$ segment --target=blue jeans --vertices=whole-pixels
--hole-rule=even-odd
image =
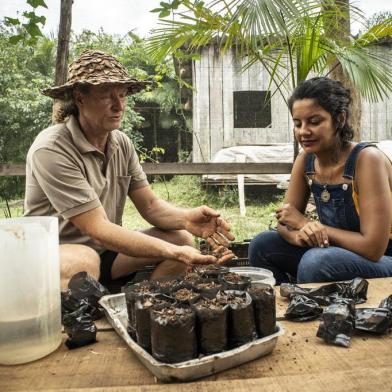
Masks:
[[[297,283],[320,282],[350,280],[356,277],[369,278],[379,278],[392,276],[392,256],[382,256],[379,261],[373,262],[357,254],[342,248],[331,246],[327,248],[320,248],[298,247],[290,244],[286,241],[275,231],[267,231],[259,234],[252,240],[249,246],[249,259],[252,266],[264,268],[272,271],[278,284],[290,281],[289,275],[296,279]]]

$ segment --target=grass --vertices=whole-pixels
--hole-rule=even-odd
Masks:
[[[208,187],[202,186],[200,177],[194,176],[177,176],[169,181],[157,181],[150,183],[154,191],[159,197],[178,206],[192,208],[204,204],[220,212],[222,217],[229,221],[232,227],[232,231],[238,241],[252,238],[259,232],[267,229],[271,223],[275,225],[275,208],[282,203],[283,192],[262,186],[255,187],[251,189],[245,188],[246,204],[246,217],[241,217],[239,212],[238,191],[237,187],[218,187],[209,185]],[[127,203],[123,219],[123,226],[129,228],[146,228],[150,226],[142,219],[131,203]]]
[[[157,180],[151,181],[151,185],[155,193],[161,198],[181,207],[193,208],[204,204],[220,212],[222,217],[229,221],[232,227],[232,232],[236,237],[236,241],[241,241],[252,238],[258,233],[267,229],[271,224],[275,225],[274,212],[277,206],[282,203],[283,193],[275,188],[268,188],[264,186],[251,187],[245,187],[246,205],[246,217],[241,217],[239,212],[238,193],[237,187],[230,187],[202,186],[200,177],[194,176],[177,176],[167,181]],[[130,229],[144,229],[150,226],[139,214],[132,204],[128,202],[125,209],[123,217],[123,226]],[[22,216],[23,210],[21,203],[17,202],[10,203],[12,217]],[[5,203],[0,203],[0,215],[4,218]]]

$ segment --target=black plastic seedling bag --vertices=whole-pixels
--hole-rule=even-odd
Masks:
[[[96,336],[97,330],[95,325],[92,320],[91,316],[87,313],[88,305],[84,305],[75,311],[71,313],[65,314],[62,321],[64,326],[65,331],[69,337],[65,343],[69,349],[72,349],[86,345],[96,342]]]
[[[386,308],[390,310],[392,313],[392,295],[390,295],[390,296],[382,300],[379,305],[379,308]]]
[[[68,290],[61,293],[62,314],[64,315],[75,311],[81,307],[87,305],[85,309],[85,313],[90,315],[94,321],[104,316],[104,312],[98,301],[105,295],[109,294],[108,290],[86,272],[79,272],[72,277],[68,284]]]
[[[322,314],[323,310],[316,301],[304,295],[292,295],[291,300],[284,316],[287,319],[295,321],[308,321],[316,319]]]
[[[105,287],[92,277],[84,271],[76,274],[72,277],[68,284],[68,287],[71,292],[72,296],[78,299],[85,299],[89,300],[90,304],[98,303],[99,299],[105,295],[109,295],[109,291]]]
[[[135,307],[135,323],[136,339],[138,344],[147,351],[151,353],[151,333],[150,312],[151,308],[156,305],[165,305],[169,304],[173,302],[172,298],[165,295],[159,294],[146,294],[136,300]]]
[[[128,316],[128,332],[133,339],[137,338],[136,337],[136,328],[135,305],[136,301],[141,298],[145,295],[149,294],[153,294],[157,292],[157,288],[153,282],[149,281],[144,281],[134,284],[128,284],[122,287],[122,291],[125,295],[126,304]]]
[[[251,281],[250,277],[231,272],[224,275],[220,279],[225,290],[244,291],[248,289],[251,285]]]
[[[196,313],[196,321],[198,344],[199,350],[203,355],[208,355],[221,352],[227,349],[228,341],[228,305],[220,302],[217,298],[213,299],[201,298],[193,307]]]
[[[218,279],[229,272],[229,268],[221,265],[215,264],[210,264],[205,266],[199,267],[197,269],[198,274],[203,278],[219,280]]]
[[[79,272],[72,277],[68,285],[69,290],[61,293],[61,306],[62,320],[65,330],[69,337],[66,343],[67,347],[71,349],[92,343],[96,341],[96,335],[97,329],[93,322],[104,315],[104,311],[98,302],[101,297],[109,293],[108,290],[86,272]]]
[[[197,343],[195,323],[195,313],[190,307],[179,305],[175,306],[154,307],[151,310],[151,348],[153,357],[159,361],[166,363],[174,363],[186,361],[197,357]]]
[[[345,347],[349,347],[355,324],[355,305],[353,300],[345,299],[346,300],[341,300],[325,308],[322,315],[322,319],[317,332],[317,337],[323,338],[328,343],[339,345]]]
[[[327,284],[319,287],[320,288],[302,288],[294,284],[282,283],[280,287],[280,295],[283,297],[290,297],[297,294],[306,296],[316,301],[319,305],[326,306],[331,304],[337,300],[342,298],[353,299],[357,305],[366,302],[367,296],[368,282],[362,278],[356,278],[350,281]]]
[[[205,278],[200,280],[195,283],[195,287],[198,291],[202,297],[206,298],[211,299],[215,298],[217,294],[222,288],[222,284],[217,281],[214,279],[209,278]]]
[[[270,285],[266,284],[258,283],[260,284],[254,285],[247,290],[252,299],[255,321],[256,328],[259,338],[267,336],[275,333],[276,325],[276,305],[275,294],[274,290]]]
[[[229,347],[234,348],[240,346],[253,340],[257,339],[257,334],[256,330],[252,300],[250,296],[247,292],[239,291],[222,291],[224,292],[219,292],[217,297],[220,301],[225,302],[229,305],[229,316],[228,320],[229,340]]]
[[[392,319],[392,314],[390,310],[386,308],[362,308],[356,309],[355,318],[355,329],[358,330],[378,334],[382,334],[387,333],[391,325]]]

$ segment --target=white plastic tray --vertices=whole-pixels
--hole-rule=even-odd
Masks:
[[[146,351],[139,346],[129,335],[127,331],[128,319],[125,299],[125,295],[123,294],[109,295],[101,298],[100,303],[104,309],[109,322],[143,364],[159,379],[166,382],[185,381],[189,381],[210,375],[237,366],[268,354],[272,352],[276,344],[278,336],[280,336],[284,333],[283,329],[279,323],[277,323],[277,332],[271,335],[248,343],[240,347],[217,354],[206,356],[200,359],[195,359],[184,362],[173,364],[168,364],[160,362],[155,359]]]

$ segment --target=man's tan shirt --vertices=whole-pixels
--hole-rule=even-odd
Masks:
[[[140,164],[134,146],[130,140],[123,132],[116,130],[110,132],[105,155],[89,143],[80,129],[78,122],[72,115],[65,123],[52,126],[46,129],[39,134],[30,148],[27,156],[26,179],[25,216],[54,216],[59,218],[60,244],[82,244],[92,247],[100,253],[105,250],[81,232],[68,220],[75,216],[101,206],[105,209],[108,218],[111,222],[121,225],[123,211],[127,195],[132,190],[147,186],[148,182]]]

